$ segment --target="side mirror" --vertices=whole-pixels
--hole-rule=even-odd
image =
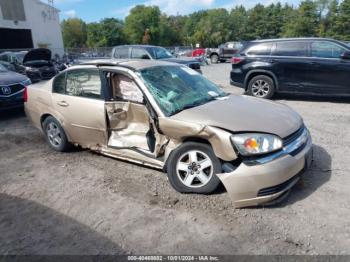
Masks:
[[[151,58],[147,55],[142,55],[141,59],[148,59],[149,60]]]
[[[346,51],[341,55],[341,59],[350,59],[350,51]]]

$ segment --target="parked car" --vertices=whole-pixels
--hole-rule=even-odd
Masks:
[[[226,43],[221,45],[217,48],[211,48],[207,49],[207,55],[210,59],[213,64],[220,62],[225,62],[230,60],[233,56],[235,54],[242,48],[242,43],[240,42],[228,42]]]
[[[222,181],[236,207],[249,206],[268,202],[286,194],[299,179],[302,172],[312,161],[312,144],[311,137],[300,116],[287,106],[246,96],[229,95],[198,73],[183,65],[172,63],[147,60],[106,61],[94,61],[84,65],[70,67],[50,81],[39,83],[28,89],[28,99],[25,105],[26,114],[36,127],[43,131],[49,145],[56,151],[68,151],[73,143],[108,156],[162,169],[167,173],[171,185],[179,192],[192,193],[213,193]]]
[[[177,63],[185,65],[201,73],[201,67],[200,62],[194,59],[188,58],[177,58],[171,54],[168,50],[162,47],[146,45],[125,45],[123,46],[118,46],[113,49],[112,54],[112,58],[119,59],[141,59],[158,60]]]
[[[0,59],[0,65],[1,65],[7,69],[7,70],[11,71],[16,72],[16,69],[14,65],[8,62],[2,61]]]
[[[1,63],[0,65],[0,110],[10,109],[19,107],[23,107],[24,101],[25,92],[25,87],[31,84],[30,79],[23,75],[9,70],[5,68]]]
[[[33,82],[37,82],[41,80],[48,80],[55,76],[59,71],[56,67],[51,58],[52,55],[49,49],[42,48],[38,48],[29,51],[24,55],[23,60],[23,64],[26,69],[26,74]]]
[[[350,89],[348,82],[350,79],[350,48],[341,42],[336,40],[317,38],[294,38],[290,39],[281,39],[253,41],[232,58],[231,84],[244,88],[249,95],[262,98],[271,98],[276,92],[308,93],[321,94],[350,94]]]
[[[3,65],[7,68],[12,71],[14,70],[16,72],[21,74],[25,74],[25,68],[22,64],[23,60],[23,53],[19,52],[6,51],[8,52],[4,52],[0,53],[0,60]],[[7,64],[12,64],[10,65]]]

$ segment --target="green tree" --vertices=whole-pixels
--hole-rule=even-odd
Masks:
[[[64,46],[67,48],[74,48],[83,47],[86,45],[87,35],[86,25],[84,21],[80,19],[76,18],[70,18],[72,19],[63,20],[61,24],[63,40],[64,42]]]
[[[229,21],[230,33],[229,38],[232,40],[238,41],[242,40],[246,40],[248,39],[247,32],[248,16],[247,11],[243,6],[238,6],[231,10],[230,15]]]
[[[118,45],[123,44],[125,40],[123,29],[124,29],[124,25],[122,21],[114,18],[106,18],[97,23],[91,23],[87,25],[87,43],[89,47],[106,47]]]
[[[262,39],[266,38],[269,33],[267,27],[266,28],[268,18],[267,13],[265,7],[261,4],[257,4],[257,5],[250,10],[249,10],[248,14],[247,29],[247,40]]]
[[[337,38],[341,40],[345,40],[349,41],[350,39],[350,0],[344,0],[340,3],[337,16],[334,19],[335,24],[334,25],[333,31],[333,35]]]
[[[220,8],[222,9],[214,9],[208,10],[205,16],[201,18],[199,22],[196,27],[197,27],[196,32],[193,37],[194,42],[200,44],[204,47],[217,46],[224,42],[229,41],[230,31],[229,24],[229,20],[230,16],[228,10]]]
[[[159,30],[161,13],[159,7],[155,6],[149,6],[139,5],[131,9],[130,14],[126,17],[124,31],[128,41],[133,44],[137,44],[141,43],[146,29],[150,30],[149,31],[150,39],[150,44],[155,44],[159,43]]]
[[[306,0],[301,3],[298,9],[294,13],[291,17],[290,21],[284,26],[284,31],[282,35],[289,37],[309,37],[318,35],[319,21],[319,16],[316,2],[310,0]]]
[[[168,17],[165,15],[161,15],[160,19],[159,28],[159,45],[166,46],[181,45],[182,43],[181,30],[181,20],[177,17],[172,16]]]

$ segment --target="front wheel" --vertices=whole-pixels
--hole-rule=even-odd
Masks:
[[[249,81],[247,93],[249,95],[260,98],[268,99],[272,98],[275,92],[275,86],[273,80],[269,77],[265,75],[259,75],[254,77]]]
[[[182,145],[172,153],[168,161],[167,172],[169,181],[175,190],[182,193],[196,193],[209,194],[215,191],[220,183],[220,181],[216,175],[221,172],[221,165],[219,160],[215,155],[212,149],[209,145],[200,143],[189,142]]]

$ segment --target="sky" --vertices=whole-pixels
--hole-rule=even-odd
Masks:
[[[266,5],[279,1],[277,0],[54,0],[55,5],[60,11],[60,18],[65,19],[75,17],[80,18],[87,22],[95,22],[107,17],[115,17],[120,19],[124,19],[128,15],[131,8],[138,4],[159,6],[162,12],[171,15],[178,15],[176,14],[185,15],[200,10],[214,8],[225,8],[229,10],[235,6],[242,5],[249,8],[259,3]],[[279,0],[283,3],[288,3],[292,5],[298,5],[301,0]],[[46,0],[41,1],[46,2]]]

